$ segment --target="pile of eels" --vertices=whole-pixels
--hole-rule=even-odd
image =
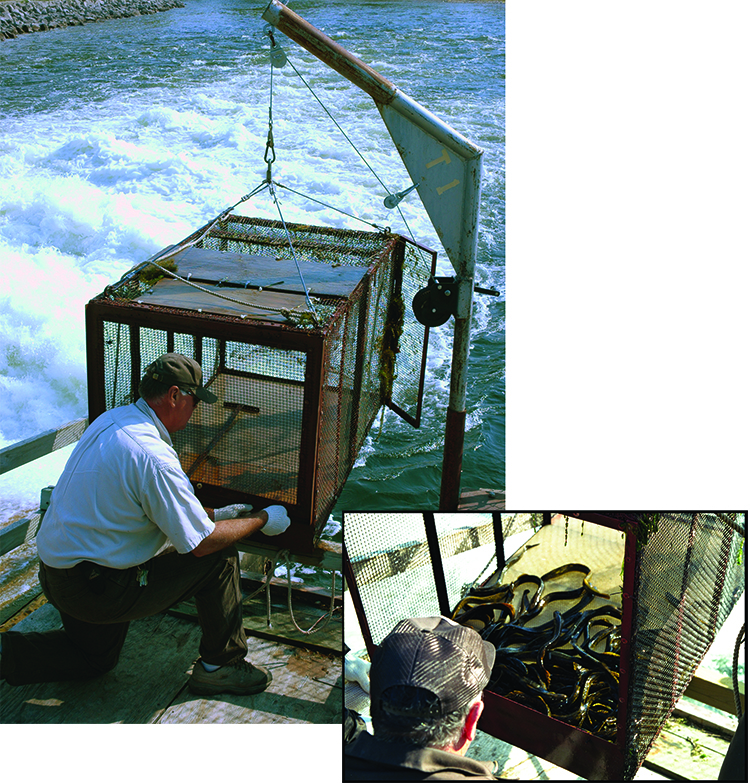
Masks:
[[[455,621],[474,628],[497,649],[496,658],[488,689],[540,712],[610,740],[615,739],[618,697],[621,609],[601,600],[611,596],[596,589],[590,582],[590,569],[585,565],[573,563],[558,567],[541,576],[524,574],[508,584],[496,585],[498,574],[487,585],[472,588],[456,607],[452,615]],[[581,575],[579,587],[555,590],[555,582],[564,577],[570,582],[568,574]],[[598,598],[595,608],[585,608]],[[563,605],[576,602],[562,611]]]

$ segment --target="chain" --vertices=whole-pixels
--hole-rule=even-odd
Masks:
[[[269,123],[266,147],[264,154],[264,160],[267,164],[266,183],[270,185],[272,178],[272,165],[276,159],[273,136],[273,73],[274,67],[273,60],[271,60],[270,85],[269,108]],[[271,41],[272,50],[275,46],[275,41],[272,33],[269,29],[268,34]]]

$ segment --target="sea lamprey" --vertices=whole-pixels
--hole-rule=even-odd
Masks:
[[[540,712],[610,740],[615,739],[619,681],[621,610],[613,604],[603,602],[610,596],[592,585],[590,569],[584,564],[570,563],[555,568],[541,576],[525,574],[506,584],[497,584],[497,577],[487,585],[472,589],[457,605],[452,616],[459,623],[472,627],[496,647],[496,657],[488,689]],[[576,584],[571,587],[571,576]]]

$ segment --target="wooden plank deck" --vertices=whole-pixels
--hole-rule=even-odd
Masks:
[[[188,675],[198,650],[200,627],[195,622],[165,614],[160,614],[132,623],[118,665],[105,675],[88,681],[43,683],[14,687],[0,681],[0,724],[55,723],[103,723],[142,724],[167,723],[271,723],[324,724],[340,723],[342,690],[341,656],[322,654],[267,640],[248,638],[249,660],[268,667],[274,677],[268,691],[250,696],[221,695],[205,698],[194,696],[187,688]],[[46,604],[13,628],[21,631],[44,630],[60,626],[59,614],[51,605]]]
[[[476,490],[467,490],[462,493],[459,499],[458,510],[468,512],[482,512],[501,511],[505,510],[505,490],[480,488]]]
[[[167,612],[132,623],[117,667],[105,675],[86,682],[50,683],[13,687],[0,680],[0,724],[109,723],[143,724],[160,723],[245,723],[336,724],[341,722],[342,684],[342,620],[337,611],[326,630],[306,637],[298,632],[290,641],[280,641],[289,624],[286,602],[286,580],[272,580],[272,630],[266,629],[265,594],[261,593],[246,604],[245,624],[248,631],[248,660],[270,668],[274,679],[267,692],[246,697],[232,696],[197,698],[187,690],[188,673],[198,654],[200,630],[190,606],[180,605],[182,617]],[[59,614],[46,600],[37,581],[38,560],[33,540],[0,557],[0,630],[36,631],[60,626]],[[304,592],[293,589],[293,608],[300,627],[307,629],[328,607],[327,590],[310,588]],[[262,575],[246,572],[245,593],[252,590]],[[256,630],[267,638],[251,636]]]

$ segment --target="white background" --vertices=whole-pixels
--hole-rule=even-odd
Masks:
[[[535,0],[507,3],[507,181],[506,185],[507,283],[507,508],[748,509],[747,239],[750,177],[748,99],[750,7],[741,2],[553,2]]]

